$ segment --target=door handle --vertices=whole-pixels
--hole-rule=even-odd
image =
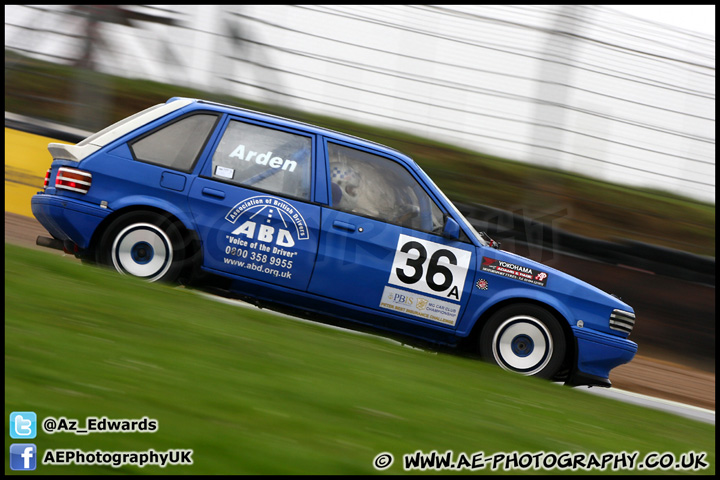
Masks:
[[[212,196],[217,198],[224,199],[225,197],[225,192],[218,190],[206,187],[202,189],[203,196],[204,195]]]
[[[336,220],[336,221],[333,222],[333,227],[338,229],[345,230],[351,232],[355,232],[356,230],[356,226],[352,224]]]

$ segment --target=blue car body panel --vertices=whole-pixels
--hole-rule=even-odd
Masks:
[[[575,357],[571,371],[572,383],[609,386],[609,370],[632,359],[638,346],[627,338],[629,331],[612,328],[608,319],[615,310],[635,314],[629,305],[582,281],[534,261],[491,247],[480,237],[414,161],[397,151],[365,140],[281,118],[219,104],[173,98],[147,123],[128,121],[79,143],[76,148],[57,147],[46,189],[32,198],[32,213],[56,240],[75,244],[82,253],[96,251],[104,227],[125,211],[150,210],[171,216],[198,240],[202,271],[229,279],[230,289],[259,299],[335,316],[443,344],[457,344],[477,331],[476,326],[498,307],[520,300],[545,306],[563,320]],[[331,159],[331,151],[344,149],[400,169],[409,181],[406,196],[417,199],[418,208],[399,220],[341,206],[353,199],[352,183],[362,176],[344,171],[339,154]],[[208,131],[179,151],[175,163],[162,157],[140,158],[140,151],[152,151],[154,139],[174,126],[198,120]],[[91,173],[91,187],[84,193],[55,184],[60,166]],[[443,235],[438,228],[438,219],[450,217],[460,235]],[[378,186],[376,196],[382,197],[384,190]]]
[[[93,233],[103,220],[110,212],[104,209],[81,202],[71,198],[57,197],[49,195],[35,195],[32,202],[32,212],[35,217],[48,231],[55,238],[62,240],[70,240],[80,248],[84,249],[89,247],[91,238]]]

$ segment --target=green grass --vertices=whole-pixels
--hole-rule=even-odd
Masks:
[[[157,433],[39,434],[34,441],[42,456],[47,449],[76,448],[88,451],[129,451],[193,449],[193,466],[144,467],[62,466],[38,465],[37,474],[375,474],[371,461],[380,452],[392,452],[396,463],[382,473],[402,473],[402,455],[417,451],[494,454],[500,452],[570,452],[574,453],[639,452],[641,458],[649,452],[707,452],[708,474],[715,472],[715,427],[658,411],[625,404],[546,382],[511,374],[472,359],[408,348],[382,338],[352,333],[269,313],[215,302],[184,289],[146,283],[87,266],[60,256],[5,244],[5,409],[6,433],[11,411],[36,411],[39,422],[46,417],[79,419],[82,426],[88,416],[128,419],[147,417],[159,421]],[[14,441],[6,434],[6,452]],[[11,473],[6,455],[5,473]]]

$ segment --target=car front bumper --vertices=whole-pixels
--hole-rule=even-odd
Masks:
[[[609,373],[613,368],[631,361],[634,357],[638,348],[635,342],[586,328],[572,327],[576,343],[576,359],[575,364],[566,382],[567,385],[586,385],[606,387],[610,387]]]

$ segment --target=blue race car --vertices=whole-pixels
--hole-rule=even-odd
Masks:
[[[470,345],[486,360],[513,372],[580,385],[610,386],[609,370],[632,360],[638,346],[628,339],[636,319],[632,308],[617,298],[562,272],[497,248],[487,235],[478,233],[412,159],[393,149],[355,137],[287,119],[202,100],[173,98],[122,120],[74,145],[51,143],[48,147],[53,159],[42,191],[32,197],[32,213],[53,237],[38,237],[38,244],[71,252],[86,262],[97,263],[145,280],[219,286],[226,291],[263,302],[352,321],[442,345]]]

